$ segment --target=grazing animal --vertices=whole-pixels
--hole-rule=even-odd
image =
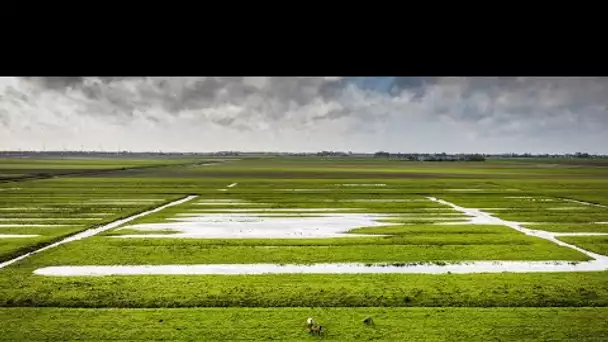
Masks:
[[[310,328],[310,333],[314,335],[320,335],[322,333],[323,327],[320,325],[315,325]]]
[[[322,333],[323,329],[323,327],[322,326],[317,324],[310,316],[307,320],[307,325],[309,332],[310,333],[314,335],[319,335]]]
[[[315,323],[314,321],[310,316],[307,320],[307,325],[310,329]]]
[[[374,323],[372,318],[370,317],[368,317],[364,319],[363,322],[364,324],[368,325],[372,325]]]

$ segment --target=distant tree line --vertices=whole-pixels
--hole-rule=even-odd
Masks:
[[[238,156],[242,153],[234,151],[233,151],[220,151],[216,152],[210,154],[212,155],[221,156]]]
[[[579,158],[583,159],[594,158],[608,158],[606,155],[591,154],[584,152],[577,152],[573,154],[534,154],[528,153],[518,154],[514,153],[495,155],[496,157],[511,158]]]
[[[432,153],[423,154],[417,153],[390,153],[382,151],[374,153],[374,157],[379,158],[391,158],[403,160],[414,161],[472,161],[481,162],[486,160],[485,156],[481,154],[460,154]]]
[[[383,151],[379,151],[374,153],[358,153],[338,151],[328,151],[324,150],[319,152],[301,152],[297,153],[287,152],[252,152],[230,151],[204,152],[164,152],[160,151],[152,152],[110,151],[0,151],[0,157],[18,157],[67,156],[83,156],[114,157],[118,156],[127,157],[182,156],[254,156],[258,155],[271,156],[311,156],[334,157],[360,157],[393,158],[402,160],[421,161],[483,161],[489,158],[547,158],[608,159],[608,155],[592,154],[584,152],[580,152],[565,154],[543,154],[521,153],[483,154],[460,153],[456,154],[438,153],[391,153]]]
[[[348,156],[352,154],[351,152],[348,153],[340,151],[322,151],[315,154],[318,156]]]

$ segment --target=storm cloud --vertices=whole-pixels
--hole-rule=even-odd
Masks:
[[[573,152],[608,153],[608,82],[607,78],[523,77],[392,77],[388,78],[334,77],[39,77],[16,78],[0,78],[0,148],[5,150],[24,149],[76,149],[192,151],[234,150],[251,151],[308,151],[327,150],[427,152]]]

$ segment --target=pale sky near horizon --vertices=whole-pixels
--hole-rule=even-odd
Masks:
[[[258,151],[313,152],[323,150],[363,152],[387,151],[391,152],[504,153],[567,153],[582,152],[608,154],[608,78],[542,77],[270,77],[152,77],[148,78],[106,77],[23,78],[3,77],[0,81],[0,150],[107,150],[201,152],[233,150]]]

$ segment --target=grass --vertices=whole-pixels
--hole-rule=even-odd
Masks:
[[[0,203],[0,228],[0,234],[33,234],[41,236],[28,238],[0,238],[0,261],[5,261],[34,250],[86,229],[107,223],[119,218],[131,215],[143,209],[141,205],[109,207],[93,203],[101,197],[88,197],[80,194],[75,196],[68,194],[64,196],[55,194],[44,199],[27,193],[19,196],[5,196]],[[59,226],[38,227],[34,225],[63,225]],[[150,206],[152,203],[147,203],[142,206]],[[40,208],[40,204],[47,206]],[[99,217],[100,213],[106,213]]]
[[[436,235],[428,234],[391,240],[392,244],[341,244],[305,245],[301,242],[294,241],[292,246],[280,241],[276,245],[269,239],[263,246],[247,244],[237,245],[211,244],[195,239],[176,239],[172,238],[154,239],[145,237],[124,239],[96,237],[74,242],[48,252],[43,256],[31,258],[31,263],[37,265],[47,265],[50,259],[54,264],[73,265],[154,264],[191,264],[208,263],[212,264],[235,263],[313,263],[336,262],[392,262],[433,261],[494,260],[588,260],[587,256],[577,251],[540,239],[519,234],[506,236],[506,240],[499,235],[489,237],[481,233],[469,241],[452,234]]]
[[[584,224],[560,223],[552,223],[550,224],[542,224],[524,225],[524,227],[531,229],[539,230],[543,230],[553,232],[576,232],[580,233],[584,232],[603,233],[608,233],[608,224],[582,223]]]
[[[608,236],[563,236],[557,238],[565,242],[570,243],[593,252],[604,255],[608,255]]]
[[[63,226],[41,227],[30,227],[25,226],[21,227],[0,227],[0,234],[34,234],[49,237],[55,237],[70,234],[76,231],[80,231],[84,228],[81,226]]]
[[[55,227],[47,228],[21,227],[17,228],[13,227],[0,227],[0,234],[30,234],[41,235],[36,237],[20,238],[0,238],[0,261],[5,261],[39,248],[43,246],[67,236],[83,230],[83,226],[78,226],[74,227]]]
[[[447,233],[443,234],[439,233],[431,234],[422,233],[405,236],[359,237],[337,238],[291,239],[196,239],[196,244],[202,246],[331,246],[360,245],[501,245],[505,244],[514,245],[523,245],[544,244],[543,241],[523,235],[503,235],[487,233],[461,233],[455,234]],[[107,233],[108,236],[118,236],[126,234],[143,235],[155,233],[158,234],[176,234],[177,232],[169,230],[149,231],[142,231],[126,229]],[[182,240],[173,240],[172,243],[181,244],[185,242]]]
[[[473,274],[469,275],[453,274],[432,275],[374,274],[359,275],[353,274],[331,275],[299,274],[275,275],[149,276],[64,277],[52,277],[32,275],[33,267],[24,265],[18,268],[5,269],[0,276],[0,307],[78,307],[101,308],[235,307],[416,307],[592,307],[608,307],[608,272],[495,274]]]
[[[40,237],[20,238],[0,238],[0,261],[5,261],[26,253],[32,250],[34,250],[46,244],[50,239],[41,235]],[[0,234],[9,234],[4,232],[0,232]]]
[[[466,218],[448,207],[424,199],[430,195],[470,208],[483,208],[503,219],[543,223],[528,228],[579,232],[606,231],[604,226],[592,222],[608,221],[608,209],[567,202],[563,198],[608,204],[608,169],[603,161],[508,159],[492,160],[482,163],[430,163],[368,158],[246,158],[200,168],[201,159],[107,160],[0,160],[0,176],[13,182],[0,183],[0,219],[46,218],[31,223],[68,223],[60,218],[70,218],[80,226],[57,228],[1,228],[0,232],[37,232],[42,238],[0,240],[0,253],[21,253],[49,241],[98,224],[85,218],[100,218],[100,223],[131,215],[192,193],[200,196],[196,201],[211,199],[239,199],[255,203],[249,207],[290,208],[357,208],[351,212],[389,213],[403,216],[391,220],[403,223],[390,227],[358,228],[350,232],[370,236],[334,239],[117,239],[108,236],[134,232],[126,228],[54,248],[0,270],[0,326],[4,340],[42,339],[59,340],[262,339],[311,340],[301,325],[310,314],[328,327],[326,340],[555,340],[607,340],[608,272],[409,275],[401,274],[169,276],[47,277],[32,274],[38,267],[66,265],[233,263],[402,262],[481,260],[586,260],[584,254],[500,226],[431,224],[451,215],[454,220]],[[165,222],[179,213],[194,213],[197,209],[248,208],[244,206],[196,205],[192,202],[128,223]],[[608,255],[605,237],[559,237],[564,241]],[[368,314],[376,319],[376,327],[361,327],[360,320]],[[118,203],[114,200],[159,199],[157,203]],[[387,186],[342,186],[346,183],[385,184]],[[509,198],[514,196],[530,196],[551,201]],[[376,202],[389,199],[411,200],[406,202]],[[395,234],[386,238],[375,234]],[[35,210],[11,210],[22,207]]]
[[[475,194],[466,196],[460,195],[455,196],[446,195],[441,198],[459,205],[471,208],[481,208],[486,212],[505,220],[524,222],[533,222],[549,224],[558,223],[581,224],[608,221],[608,208],[603,208],[595,207],[564,201],[559,197],[536,196],[532,199],[526,198],[504,198],[507,196],[499,195]]]
[[[583,214],[583,215],[571,213],[555,213],[557,214],[549,213],[544,214],[542,213],[536,213],[530,214],[522,212],[516,213],[518,212],[494,214],[504,220],[526,222],[551,223],[569,223],[574,224],[581,223],[604,222],[608,221],[608,209],[605,213],[599,214]]]
[[[55,191],[41,195],[25,187],[19,193],[0,197],[0,234],[32,234],[41,235],[40,237],[0,239],[0,261],[5,261],[86,229],[108,223],[117,219],[129,216],[166,202],[165,197],[173,200],[177,196],[157,196],[153,197],[143,196],[134,198],[143,201],[139,204],[109,204],[109,201],[129,199],[119,195],[109,196],[96,196],[73,190],[61,192]],[[36,225],[50,225],[46,227],[36,227]],[[145,201],[148,199],[154,199],[154,201]]]
[[[139,160],[129,159],[78,158],[63,158],[55,159],[35,158],[31,159],[19,158],[0,158],[0,182],[5,181],[18,181],[30,179],[41,179],[58,176],[93,174],[112,171],[132,170],[136,170],[175,165],[188,165],[200,162],[200,160],[196,160],[184,158],[171,160],[163,159],[143,159]]]
[[[237,308],[168,309],[160,310],[138,309],[105,309],[101,310],[40,308],[0,309],[0,328],[3,332],[1,340],[145,340],[149,341],[168,340],[201,340],[210,341],[233,340],[272,340],[307,341],[321,339],[325,340],[426,341],[487,341],[490,335],[494,340],[511,341],[602,341],[608,339],[604,323],[608,318],[608,308],[547,309],[525,308],[494,308],[490,309],[446,308],[312,308],[243,309]],[[309,335],[304,326],[307,317],[313,317],[327,329],[321,338]],[[374,319],[374,326],[362,325],[362,320],[368,316]]]

